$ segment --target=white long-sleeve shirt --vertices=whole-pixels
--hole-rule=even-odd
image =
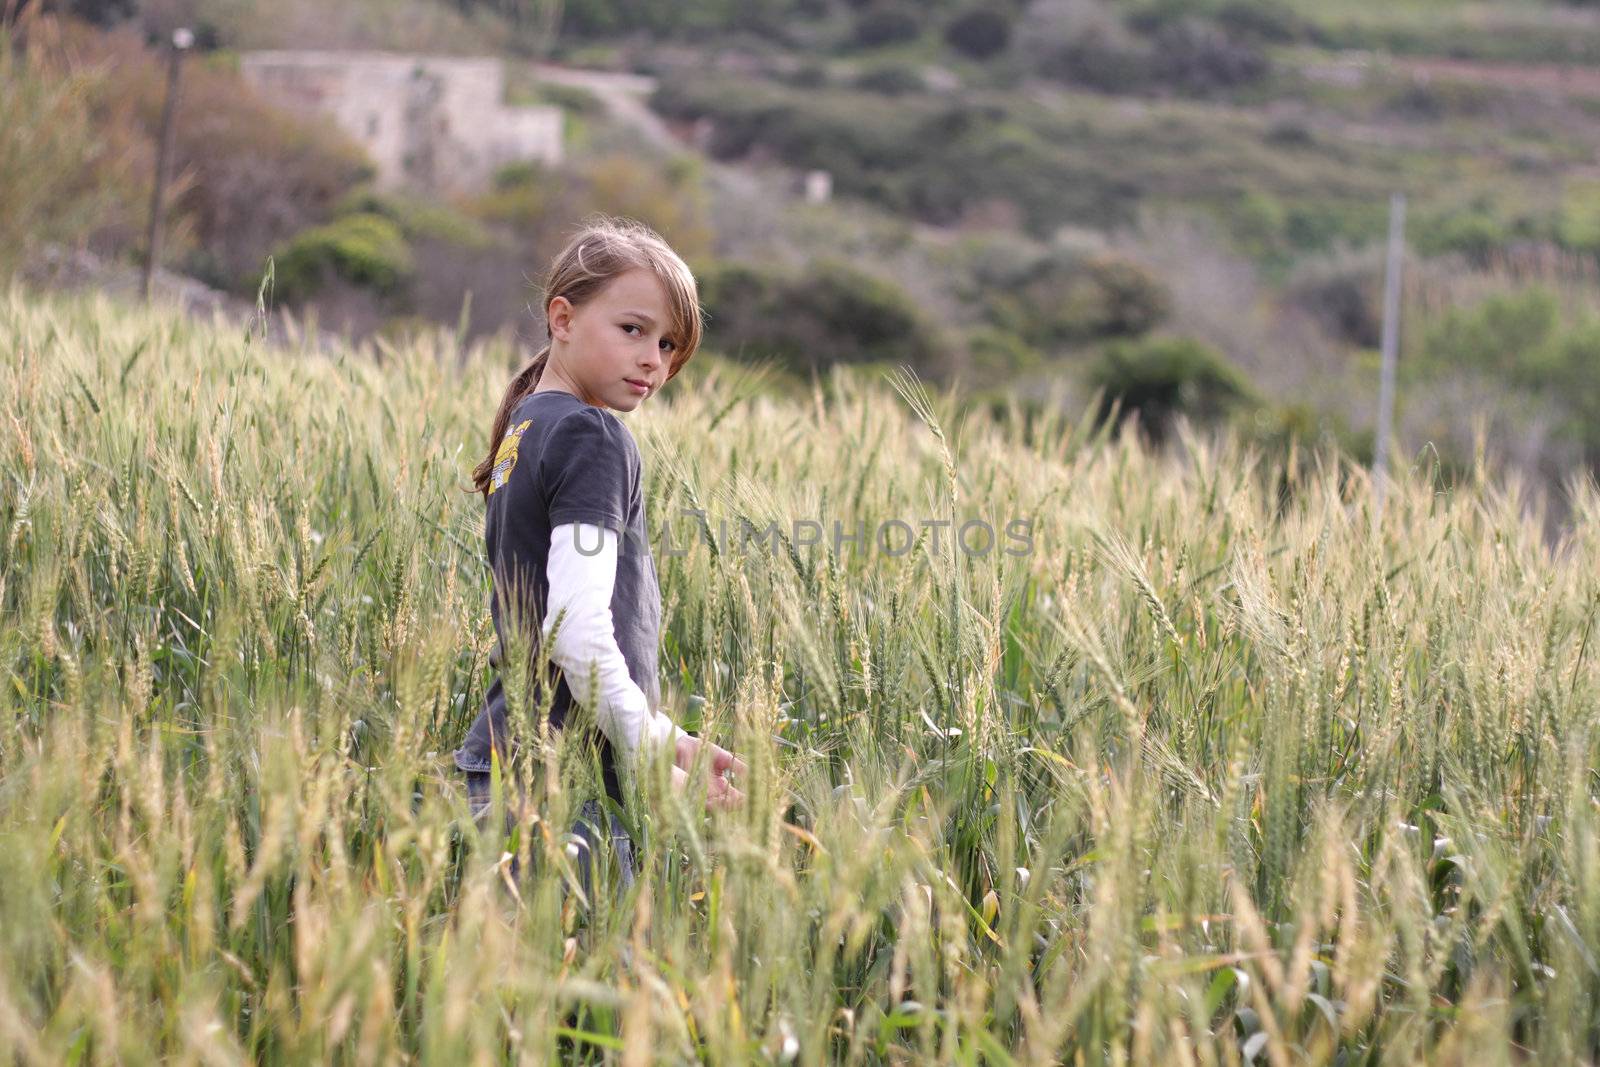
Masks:
[[[618,567],[619,537],[616,531],[588,523],[565,523],[552,528],[547,566],[548,604],[541,630],[550,650],[550,659],[560,667],[575,701],[592,710],[598,725],[626,764],[647,747],[662,744],[673,747],[679,737],[688,735],[669,716],[651,707],[645,693],[632,678],[616,638],[610,606]],[[598,551],[589,552],[589,546],[598,545]]]

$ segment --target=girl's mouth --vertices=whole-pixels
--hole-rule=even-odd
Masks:
[[[642,380],[629,378],[626,381],[638,395],[643,395],[649,391],[648,383]]]

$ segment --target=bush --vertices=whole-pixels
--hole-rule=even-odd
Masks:
[[[328,122],[303,120],[282,111],[258,95],[218,56],[195,56],[185,61],[174,124],[173,156],[169,162],[168,259],[211,284],[253,295],[266,252],[308,227],[328,221],[338,200],[374,172],[363,151]],[[65,33],[79,64],[105,70],[88,108],[96,132],[109,144],[122,146],[125,166],[142,187],[144,202],[130,205],[107,233],[108,242],[143,249],[150,172],[166,93],[166,63],[129,28],[105,33],[77,23]]]
[[[1456,115],[1480,115],[1486,112],[1496,98],[1495,91],[1484,87],[1465,83],[1439,82],[1424,84],[1413,82],[1392,93],[1385,102],[1384,111],[1400,119],[1419,121],[1437,121]]]
[[[987,383],[1004,380],[1021,373],[1038,369],[1043,361],[1039,352],[1014,333],[986,326],[972,332],[967,339],[968,357],[968,383],[974,387],[980,387]]]
[[[1370,450],[1363,454],[1364,449],[1370,448],[1370,434],[1365,437],[1352,433],[1341,418],[1320,411],[1310,403],[1299,402],[1281,405],[1264,405],[1253,413],[1251,418],[1239,420],[1241,435],[1267,452],[1284,455],[1294,442],[1302,446],[1331,443],[1361,462],[1371,462]]]
[[[1531,385],[1544,383],[1553,357],[1550,349],[1560,329],[1560,309],[1556,297],[1547,289],[1535,286],[1517,292],[1496,294],[1469,308],[1453,309],[1427,330],[1423,344],[1424,355],[1435,372],[1461,367],[1493,373]]]
[[[1050,349],[1090,340],[1140,335],[1160,323],[1170,308],[1170,297],[1162,283],[1142,267],[1108,253],[1082,259],[1058,251],[1033,259],[1018,259],[980,269],[978,280],[991,322],[1040,348]]]
[[[1413,239],[1416,249],[1425,255],[1459,253],[1477,265],[1485,265],[1495,251],[1504,247],[1512,239],[1508,227],[1486,207],[1454,212],[1425,221],[1413,230]]]
[[[1115,25],[1094,24],[1044,57],[1039,65],[1042,76],[1107,93],[1131,93],[1167,90],[1204,95],[1257,83],[1271,71],[1265,52],[1245,38],[1234,38],[1215,23],[1191,16],[1174,17],[1164,12],[1133,21],[1148,36],[1132,37],[1117,31]]]
[[[780,79],[795,87],[811,89],[827,86],[831,80],[828,66],[821,61],[810,59],[801,62],[787,73],[778,75]]]
[[[1588,313],[1574,321],[1564,321],[1559,300],[1550,290],[1535,285],[1517,292],[1495,294],[1470,307],[1452,310],[1426,330],[1421,357],[1400,365],[1409,378],[1425,382],[1467,371],[1479,373],[1497,384],[1514,387],[1551,400],[1563,417],[1556,434],[1578,446],[1586,462],[1600,470],[1600,320]]]
[[[1216,23],[1224,32],[1235,39],[1270,44],[1288,44],[1310,39],[1313,35],[1312,29],[1305,19],[1280,0],[1232,0],[1218,9],[1215,16]]]
[[[797,369],[825,368],[834,364],[876,361],[905,362],[927,371],[938,370],[945,355],[940,337],[906,293],[894,284],[851,265],[835,261],[821,261],[798,273],[781,272],[748,264],[718,264],[702,272],[700,280],[709,347],[741,359],[775,355]]]
[[[1576,251],[1600,254],[1600,181],[1586,179],[1569,181],[1563,191],[1556,224],[1557,238],[1564,247]]]
[[[526,274],[536,276],[565,241],[572,221],[593,212],[636,217],[662,233],[688,261],[710,253],[711,230],[698,161],[684,154],[662,161],[620,152],[591,157],[576,165],[556,167],[535,163],[510,165],[497,172],[493,190],[477,198],[467,208],[475,217],[507,225],[528,256]]]
[[[1065,83],[1106,93],[1126,93],[1143,91],[1152,81],[1154,57],[1151,48],[1140,40],[1125,40],[1101,26],[1093,26],[1080,35],[1068,41],[1043,58],[1039,65],[1040,75]]]
[[[398,295],[410,279],[413,268],[412,252],[399,228],[391,219],[373,213],[356,213],[298,234],[275,257],[277,292],[284,301],[299,302],[313,297],[334,277],[386,297]]]
[[[956,17],[947,24],[943,38],[951,48],[972,59],[985,60],[1003,52],[1009,44],[1012,30],[1010,21],[1002,14],[986,8],[974,8]]]
[[[485,249],[493,243],[493,237],[479,221],[445,204],[399,194],[381,193],[371,189],[360,189],[344,197],[337,206],[337,215],[372,214],[387,218],[397,225],[407,240],[427,239],[470,249]]]
[[[1081,274],[1088,288],[1086,294],[1090,301],[1086,320],[1092,324],[1098,336],[1136,336],[1154,328],[1170,311],[1170,295],[1164,284],[1152,273],[1132,262],[1108,254],[1093,257],[1084,263]]]
[[[1309,315],[1331,336],[1345,344],[1365,348],[1377,348],[1381,339],[1381,310],[1379,304],[1381,277],[1370,267],[1351,267],[1310,273],[1291,282],[1287,290],[1288,302]]]
[[[921,27],[919,18],[911,8],[891,4],[879,4],[866,9],[856,20],[853,33],[855,44],[867,48],[877,48],[913,40],[920,35]]]
[[[1179,414],[1199,422],[1216,422],[1237,409],[1257,400],[1247,380],[1221,353],[1196,340],[1182,337],[1160,337],[1111,343],[1088,369],[1086,377],[1088,386],[1104,390],[1097,417],[1108,418],[1113,402],[1121,401],[1121,419],[1137,412],[1142,428],[1157,442],[1163,441]]]
[[[926,80],[919,67],[908,63],[885,63],[866,69],[856,77],[853,84],[858,89],[893,96],[926,91],[927,85]]]
[[[96,91],[95,76],[72,69],[39,46],[19,55],[4,32],[0,32],[0,138],[0,281],[17,268],[36,244],[72,238],[89,232],[107,211],[116,192],[105,169],[110,162],[87,109]]]
[[[1214,24],[1196,18],[1186,18],[1162,27],[1156,34],[1154,42],[1154,69],[1163,84],[1201,94],[1239,87],[1260,81],[1271,69],[1265,54],[1249,43],[1234,39]]]
[[[138,12],[135,0],[58,0],[41,5],[45,11],[67,14],[96,26],[110,26],[134,17]],[[25,2],[20,6],[27,6]]]
[[[1576,442],[1582,450],[1584,459],[1593,469],[1600,471],[1600,321],[1590,319],[1579,324],[1559,340],[1540,370],[1547,386],[1557,392],[1568,415],[1561,432]]]

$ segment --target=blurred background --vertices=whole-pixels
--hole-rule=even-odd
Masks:
[[[0,0],[0,279],[35,290],[90,289],[141,300],[150,247],[158,249],[151,296],[203,314],[290,316],[299,330],[390,342],[429,328],[542,341],[533,283],[572,227],[592,210],[636,216],[664,233],[700,277],[709,327],[701,361],[763,364],[774,388],[797,389],[835,364],[900,365],[997,411],[1114,397],[1159,442],[1180,412],[1198,423],[1230,423],[1272,448],[1313,440],[1373,458],[1391,195],[1405,193],[1394,462],[1469,471],[1477,443],[1539,487],[1600,467],[1600,2],[1547,0],[450,0]]]

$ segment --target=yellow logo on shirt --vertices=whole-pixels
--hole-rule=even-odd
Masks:
[[[524,421],[508,429],[497,451],[488,490],[490,495],[506,484],[518,458],[518,451],[521,438],[531,424],[531,420]]]

